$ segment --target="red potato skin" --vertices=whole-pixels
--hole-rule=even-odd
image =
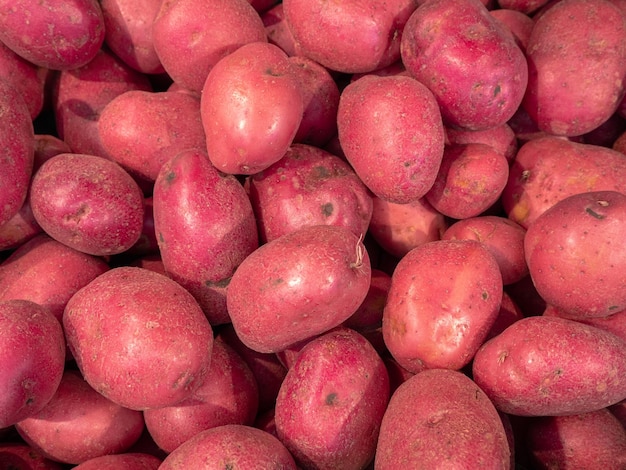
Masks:
[[[538,10],[549,3],[549,0],[498,0],[498,5],[503,9],[508,9],[519,12],[525,14],[530,17],[530,14]]]
[[[545,11],[537,20],[530,36],[526,52],[529,72],[528,85],[523,105],[540,129],[553,135],[578,136],[593,130],[609,118],[617,109],[624,94],[623,80],[626,73],[626,23],[623,13],[619,8],[604,0],[568,0],[554,5]],[[592,40],[580,31],[588,31],[593,36]]]
[[[129,174],[117,164],[107,159],[91,155],[66,153],[54,156],[43,165],[32,179],[30,191],[30,202],[35,219],[45,232],[53,238],[79,251],[97,256],[117,254],[127,250],[134,245],[141,235],[144,211],[143,196],[139,187]]]
[[[299,53],[299,49],[285,19],[283,4],[282,2],[276,5],[265,12],[261,16],[269,42],[279,47],[289,56],[303,56]]]
[[[96,390],[112,401],[130,409],[139,410],[173,405],[189,397],[201,383],[209,368],[213,339],[212,328],[194,298],[181,286],[165,276],[145,269],[132,267],[118,267],[104,273],[76,293],[67,304],[63,318],[67,342],[79,368],[88,383]]]
[[[158,470],[178,470],[196,468],[202,468],[206,470],[222,470],[227,467],[254,470],[264,470],[272,468],[287,470],[296,470],[296,465],[291,455],[284,445],[273,435],[259,429],[243,425],[224,425],[201,432],[187,441],[166,457]]]
[[[64,375],[54,396],[43,409],[34,415],[16,424],[16,428],[21,437],[32,447],[43,455],[52,460],[75,465],[91,458],[107,454],[123,452],[138,439],[144,428],[142,413],[115,404],[91,388],[76,371],[68,370]]]
[[[278,47],[265,42],[256,42],[245,45],[218,62],[211,70],[202,89],[201,112],[206,138],[206,148],[211,161],[217,169],[226,173],[237,174],[254,174],[270,166],[282,157],[292,143],[301,123],[304,109],[304,101],[300,83],[292,71],[287,55]]]
[[[457,221],[448,227],[441,238],[445,240],[464,239],[472,239],[484,243],[498,263],[502,276],[503,284],[508,285],[519,281],[529,273],[524,250],[524,239],[527,231],[518,224],[505,217],[486,215]]]
[[[12,50],[30,62],[41,67],[57,70],[73,69],[87,64],[97,53],[103,43],[105,35],[105,27],[100,4],[95,0],[74,0],[63,2],[48,0],[36,2],[32,0],[3,0],[0,4],[0,40]]]
[[[152,25],[161,5],[161,0],[101,0],[100,5],[102,10],[105,27],[105,43],[112,50],[114,54],[135,70],[145,74],[158,74],[166,72],[163,67],[154,47]]]
[[[319,225],[302,228],[263,245],[247,257],[234,273],[227,291],[227,307],[234,327],[239,337],[245,345],[258,352],[278,352],[293,344],[313,337],[339,325],[355,312],[367,295],[371,278],[370,260],[361,239],[343,227]]]
[[[383,314],[383,335],[387,348],[400,365],[410,371],[417,372],[423,368],[443,368],[459,370],[470,362],[497,318],[502,296],[502,278],[496,261],[484,245],[474,240],[442,240],[422,245],[412,250],[400,260],[392,276],[392,282]]]
[[[125,470],[157,470],[162,462],[162,460],[152,455],[140,453],[124,453],[118,454],[105,455],[85,461],[72,468],[80,470],[118,470],[123,468]]]
[[[571,319],[581,322],[612,333],[619,337],[626,342],[626,310],[603,317],[579,318],[572,318],[560,309],[552,305],[547,305],[542,315],[547,316],[553,316]]]
[[[626,231],[626,195],[615,191],[600,191],[576,194],[561,200],[538,217],[528,229],[524,241],[525,256],[533,282],[538,292],[547,303],[560,309],[570,318],[582,318],[605,317],[626,309],[626,253],[614,247],[620,247]]]
[[[509,163],[513,162],[518,149],[517,139],[513,130],[507,123],[499,126],[479,131],[472,131],[447,127],[446,130],[446,144],[457,144],[480,143],[488,145],[498,152],[503,154]]]
[[[204,150],[185,150],[166,162],[156,179],[153,196],[155,229],[163,264],[169,276],[188,290],[196,298],[212,325],[228,323],[230,319],[226,306],[226,290],[230,279],[238,265],[258,247],[257,228],[251,203],[243,187],[234,176],[219,172],[210,162]],[[184,219],[179,214],[186,214]]]
[[[547,136],[527,142],[521,146],[511,167],[508,181],[501,198],[504,210],[510,219],[527,228],[547,209],[566,197],[579,193],[594,191],[611,191],[626,192],[626,160],[623,154],[609,148],[573,142],[555,137]]]
[[[4,469],[33,470],[63,470],[64,467],[61,463],[53,461],[44,457],[29,446],[21,443],[4,443],[0,445],[0,462],[2,462]]]
[[[484,342],[498,335],[515,322],[524,318],[524,314],[520,308],[506,291],[503,294],[498,315],[489,332]]]
[[[361,334],[346,328],[338,328],[311,341],[301,350],[295,362],[288,372],[276,401],[275,416],[276,431],[279,438],[290,451],[299,465],[306,469],[363,469],[373,459],[381,421],[389,399],[389,380],[385,364],[369,342]]]
[[[98,121],[98,131],[100,139],[109,157],[118,163],[139,182],[154,182],[163,164],[179,152],[189,148],[205,149],[206,141],[200,113],[200,100],[188,93],[179,93],[171,91],[155,92],[134,90],[123,93],[112,100],[103,108]]]
[[[16,249],[0,266],[0,301],[15,299],[22,299],[31,301],[44,307],[61,322],[65,306],[69,300],[78,290],[109,269],[108,264],[102,259],[75,250],[51,238],[45,234],[40,234]]]
[[[228,424],[252,425],[257,414],[259,399],[258,385],[250,369],[238,353],[221,339],[216,339],[213,344],[211,366],[203,382],[193,394],[176,406],[147,410],[143,412],[147,429],[157,445],[166,452],[170,453],[179,446],[199,432],[215,427]]]
[[[433,95],[423,84],[407,76],[380,76],[368,75],[350,84],[341,93],[337,119],[339,141],[347,159],[363,182],[376,196],[393,203],[407,203],[421,198],[432,187],[442,160],[444,148],[444,130],[439,109]],[[415,113],[415,109],[420,109],[421,113]]]
[[[153,45],[163,66],[173,81],[190,90],[200,92],[210,71],[220,60],[246,44],[254,42],[267,42],[267,36],[260,16],[246,0],[213,0],[209,2],[201,0],[175,0],[162,3],[152,25]]]
[[[490,14],[504,25],[512,33],[515,40],[518,45],[523,52],[526,53],[528,43],[534,24],[534,19],[521,11],[507,8],[499,8],[501,9],[490,10]]]
[[[372,268],[370,286],[367,296],[354,314],[343,322],[343,326],[353,329],[359,332],[364,332],[379,328],[382,324],[383,311],[391,284],[391,276],[388,274],[378,269]]]
[[[626,467],[626,431],[617,418],[607,408],[591,412],[568,416],[540,417],[530,420],[527,426],[526,437],[526,447],[533,460],[539,469],[559,468],[601,468],[609,470],[618,470]]]
[[[374,470],[389,470],[403,468],[485,468],[509,469],[511,452],[503,423],[495,408],[483,391],[470,379],[460,372],[442,369],[434,369],[421,372],[403,382],[396,390],[392,396],[382,422],[374,466]]]
[[[288,0],[283,2],[285,19],[301,54],[332,70],[345,73],[359,73],[370,72],[395,62],[400,58],[400,40],[404,26],[417,6],[416,0],[397,0],[372,3],[361,0],[355,0],[332,4],[318,0]]]
[[[256,217],[260,238],[264,242],[270,241],[304,226],[319,225],[328,225],[343,226],[359,237],[367,232],[371,219],[373,206],[371,194],[350,166],[342,159],[319,148],[303,144],[293,144],[279,161],[268,168],[251,176],[248,180],[248,192]]]
[[[525,56],[508,30],[488,13],[487,8],[477,0],[437,0],[424,3],[413,13],[404,30],[401,43],[401,55],[403,62],[410,74],[428,87],[436,98],[445,124],[449,126],[477,130],[486,129],[504,124],[511,118],[522,102],[528,79],[528,71]]]
[[[600,409],[616,403],[626,397],[626,386],[623,379],[626,367],[626,349],[624,341],[609,332],[568,319],[531,315],[514,323],[500,334],[481,346],[473,360],[472,371],[474,379],[490,398],[501,412],[521,416],[557,416],[583,413]]]
[[[61,380],[65,364],[66,345],[61,326],[58,320],[41,306],[25,300],[0,301],[0,335],[3,339],[0,345],[0,352],[3,359],[0,365],[0,429],[8,427],[39,412],[52,398]]]

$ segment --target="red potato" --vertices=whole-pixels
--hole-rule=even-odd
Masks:
[[[538,292],[547,303],[561,309],[569,318],[583,318],[604,317],[626,309],[626,253],[620,249],[626,229],[626,194],[613,191],[600,191],[576,194],[561,200],[538,217],[529,227],[524,240],[524,250],[531,277]]]
[[[144,214],[143,197],[139,187],[128,173],[117,164],[107,159],[91,155],[66,153],[57,155],[50,159],[41,167],[33,178],[30,190],[31,207],[36,221],[48,235],[60,242],[79,251],[97,256],[117,254],[127,250],[135,244],[141,235]]]
[[[626,400],[623,400],[618,403],[614,405],[612,405],[607,408],[620,422],[626,430]]]
[[[444,122],[449,126],[477,130],[486,129],[504,124],[510,119],[521,104],[527,84],[528,72],[525,56],[510,33],[501,23],[491,16],[483,4],[477,0],[437,0],[424,3],[413,13],[404,30],[401,43],[401,54],[404,65],[411,74],[430,89],[439,104]]]
[[[526,228],[534,222],[540,214],[559,201],[574,194],[595,191],[611,190],[626,193],[626,159],[620,152],[604,147],[578,143],[555,137],[545,137],[529,141],[521,146],[511,167],[508,181],[501,198],[503,207],[509,218]]]
[[[147,269],[167,276],[167,273],[163,264],[160,254],[159,253],[142,256],[128,261],[127,266],[137,267]]]
[[[515,40],[518,45],[523,52],[526,53],[528,43],[534,24],[534,19],[521,11],[509,8],[503,8],[490,10],[490,14],[504,25],[512,33]],[[517,0],[509,0],[513,2]],[[545,0],[537,0],[541,2]]]
[[[399,259],[412,249],[425,243],[439,240],[449,224],[444,215],[434,209],[430,203],[424,198],[403,204],[396,204],[374,196],[372,217],[369,227],[369,232],[374,239],[385,251]]]
[[[348,85],[341,94],[337,120],[339,141],[347,159],[363,182],[377,196],[392,203],[407,203],[421,198],[432,187],[442,160],[444,147],[444,130],[439,109],[433,95],[423,84],[408,76],[393,76],[381,77],[370,75],[362,78]],[[416,114],[415,109],[421,110]]]
[[[210,160],[220,171],[235,174],[254,174],[268,167],[280,159],[291,144],[300,126],[304,109],[304,101],[299,81],[293,73],[286,54],[276,46],[263,42],[255,42],[243,46],[221,60],[212,68],[202,90],[201,108],[202,120],[206,134],[206,146]]]
[[[0,469],[5,470],[63,470],[63,464],[53,461],[44,457],[29,446],[21,443],[4,443],[0,445]]]
[[[548,9],[537,19],[528,42],[527,51],[529,74],[528,85],[523,105],[540,129],[551,134],[569,136],[578,136],[593,130],[608,119],[617,109],[624,94],[623,78],[626,74],[626,24],[622,10],[605,0],[567,0],[559,2]]]
[[[524,318],[523,312],[507,292],[503,292],[502,299],[498,315],[484,341],[486,341],[498,335],[515,322]]]
[[[507,183],[509,175],[509,165],[505,156],[486,144],[475,143],[446,145],[439,171],[433,184],[424,197],[438,212],[455,219],[464,219],[478,216],[486,211],[498,201]]]
[[[246,0],[175,0],[162,3],[152,25],[153,45],[163,66],[173,81],[195,92],[200,92],[210,71],[220,60],[244,45],[250,43],[267,41],[264,27],[259,15]]]
[[[610,470],[619,470],[626,467],[626,431],[616,417],[606,408],[592,412],[568,416],[544,417],[535,418],[529,421],[526,433],[526,447],[535,464],[537,469],[566,468],[590,469],[599,468]]]
[[[161,0],[101,0],[100,5],[102,10],[105,27],[105,43],[112,50],[114,54],[135,70],[147,74],[157,74],[165,72],[154,47],[154,42],[152,30],[152,25],[161,5]]]
[[[285,19],[301,54],[332,70],[347,73],[369,72],[393,63],[400,58],[400,40],[404,26],[411,14],[417,7],[416,0],[400,0],[371,2],[358,0],[336,3],[329,3],[319,0],[285,0],[283,4]]]
[[[209,368],[213,341],[212,328],[194,298],[181,286],[165,276],[145,269],[132,267],[117,267],[99,276],[75,294],[67,304],[62,320],[68,344],[79,368],[88,383],[96,390],[112,401],[125,407],[137,410],[174,405],[189,397],[202,382]]]
[[[49,459],[75,465],[89,459],[103,455],[122,452],[129,448],[140,436],[144,428],[142,413],[119,406],[107,399],[90,387],[76,371],[68,370],[64,374],[56,393],[42,410],[16,424],[16,428],[21,437],[33,448]]]
[[[522,416],[555,416],[577,414],[597,410],[616,403],[626,398],[626,383],[622,380],[626,371],[626,343],[612,333],[571,320],[544,316],[532,316],[518,320],[497,336],[485,343],[474,356],[472,371],[474,379],[494,403],[499,410],[505,413]]]
[[[174,406],[145,410],[144,417],[147,429],[157,445],[166,452],[170,453],[199,432],[222,425],[231,424],[252,425],[258,411],[259,395],[258,386],[250,369],[238,353],[221,339],[215,339],[213,346],[210,368],[202,383],[191,396]]]
[[[202,468],[206,470],[222,470],[226,468],[239,468],[249,470],[265,470],[270,469],[293,470],[297,468],[292,456],[282,443],[272,434],[253,427],[242,425],[224,425],[201,432],[186,442],[170,454],[169,454],[158,470],[172,470],[198,468]]]
[[[363,469],[373,459],[381,421],[389,399],[389,380],[385,365],[369,342],[361,334],[346,328],[338,328],[310,341],[301,351],[282,384],[276,403],[275,420],[277,435],[303,469]]]
[[[65,306],[69,300],[78,290],[109,269],[107,263],[101,259],[73,249],[51,238],[45,234],[40,234],[16,249],[0,266],[0,301],[15,299],[22,299],[31,301],[44,307],[61,322]]]
[[[548,4],[549,4],[549,0],[498,0],[498,5],[502,8],[520,12],[530,16],[530,14],[534,13],[541,8]]]
[[[123,468],[125,470],[157,470],[162,462],[159,458],[148,454],[138,453],[124,453],[118,454],[105,455],[85,461],[72,468],[79,470],[118,470]]]
[[[154,220],[158,243],[164,266],[169,276],[184,287],[196,298],[212,325],[228,323],[230,319],[226,306],[226,291],[230,279],[238,265],[258,247],[258,238],[252,205],[243,187],[234,176],[221,173],[211,164],[203,149],[183,151],[164,164],[154,184]]]
[[[178,153],[189,148],[196,149],[205,149],[206,141],[200,113],[200,100],[187,93],[179,93],[170,91],[156,92],[133,90],[124,93],[114,98],[102,109],[98,123],[98,131],[101,142],[109,157],[118,163],[140,183],[153,184],[163,164]]]
[[[73,0],[60,3],[53,0],[3,0],[0,4],[0,41],[26,60],[38,66],[58,70],[73,69],[84,65],[94,58],[103,43],[105,35],[105,27],[100,5],[97,0]]]
[[[518,146],[515,132],[507,123],[499,126],[479,131],[473,131],[462,129],[458,129],[446,127],[446,142],[449,144],[459,144],[480,143],[488,145],[498,152],[503,154],[509,163],[513,161],[517,152]]]
[[[503,284],[508,285],[519,281],[529,274],[528,267],[526,263],[524,248],[525,229],[516,223],[505,217],[485,215],[457,221],[448,227],[441,238],[445,240],[464,239],[472,239],[484,243],[498,263],[502,276]]]
[[[269,42],[279,47],[289,56],[303,56],[299,52],[299,48],[285,20],[283,2],[276,5],[265,12],[261,16]]]
[[[293,344],[313,337],[339,325],[355,312],[367,295],[371,278],[370,260],[361,239],[342,226],[317,225],[302,228],[278,238],[258,248],[243,261],[233,275],[227,291],[227,307],[236,333],[245,345],[259,352],[278,352]]]
[[[128,66],[115,55],[103,49],[87,64],[79,68],[60,72],[53,78],[51,102],[54,113],[54,118],[58,135],[75,153],[82,153],[100,156],[107,156],[106,152],[99,139],[97,123],[102,110],[107,103],[117,96],[129,90],[151,90],[152,86],[146,76],[134,70]]]
[[[39,412],[53,397],[61,380],[64,368],[66,346],[61,325],[53,315],[42,307],[32,302],[24,300],[10,300],[0,302],[0,355],[2,359],[0,366],[0,429],[10,426]]]
[[[340,96],[340,92],[337,84],[327,69],[312,60],[302,56],[297,56],[288,58],[293,74],[299,82],[303,96],[304,108],[301,123],[292,141],[322,147],[328,143],[337,133],[337,114]]]
[[[0,226],[6,223],[19,212],[26,200],[33,168],[34,154],[34,130],[29,111],[25,101],[20,95],[20,91],[9,82],[2,79],[0,83],[0,108],[2,112],[3,125],[0,129],[0,140],[5,143],[4,147],[2,163],[3,170],[0,174]]]
[[[144,197],[144,214],[142,230],[140,237],[134,245],[123,253],[122,255],[125,259],[150,255],[159,254],[158,240],[157,240],[154,221],[153,200],[153,196]]]
[[[63,153],[71,153],[72,151],[67,143],[54,135],[48,134],[35,134],[34,162],[33,169],[33,173],[37,171],[45,162],[54,156]]]
[[[342,325],[355,330],[359,332],[363,332],[379,328],[382,323],[383,312],[391,284],[391,276],[380,270],[372,268],[370,286],[367,294],[364,300],[354,314],[344,321]]]
[[[331,225],[345,227],[357,236],[362,236],[367,232],[372,214],[372,198],[369,191],[350,166],[342,159],[316,147],[297,143],[290,146],[286,153],[280,160],[269,167],[249,177],[247,181],[249,195],[256,218],[261,242],[270,241],[305,226],[318,225]]]
[[[14,250],[43,231],[35,219],[30,204],[30,199],[28,195],[20,210],[6,222],[0,226],[0,251]]]
[[[502,420],[488,397],[472,380],[460,372],[440,369],[422,371],[402,383],[393,394],[382,421],[374,466],[374,470],[390,470],[402,468],[477,468],[509,469],[511,452]]]
[[[626,341],[626,310],[621,311],[607,316],[601,317],[574,318],[574,320],[593,326],[612,333]],[[569,315],[564,312],[560,309],[552,305],[547,305],[542,315],[547,316],[553,316],[571,319]]]
[[[626,131],[626,118],[622,117],[619,113],[614,113],[604,122],[596,128],[579,137],[581,141],[587,144],[597,145],[605,147],[612,148],[617,139]]]
[[[502,297],[502,278],[495,258],[482,243],[472,240],[442,240],[428,243],[415,248],[401,259],[392,276],[392,282],[383,316],[383,334],[386,346],[399,364],[410,371],[417,372],[423,368],[445,368],[458,370],[467,365],[483,342],[497,317]]]

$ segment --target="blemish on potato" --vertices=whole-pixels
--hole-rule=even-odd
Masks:
[[[503,351],[498,355],[497,362],[498,364],[502,364],[505,361],[509,354],[508,351]]]
[[[337,394],[333,392],[333,393],[328,394],[325,399],[325,404],[329,406],[333,406],[333,405],[337,404]]]
[[[484,291],[483,291],[481,295],[482,299],[486,301],[487,300],[489,299],[489,295],[488,292]]]

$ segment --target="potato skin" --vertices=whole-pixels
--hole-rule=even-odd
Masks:
[[[382,421],[374,466],[374,470],[391,470],[403,468],[438,468],[457,469],[480,468],[509,469],[511,453],[502,421],[492,403],[481,389],[470,379],[460,372],[442,369],[431,369],[419,373],[401,383],[392,396]]]
[[[237,334],[245,345],[259,352],[278,352],[293,344],[313,337],[339,325],[355,312],[367,295],[371,277],[371,269],[369,256],[362,243],[361,239],[345,228],[337,226],[317,225],[302,228],[278,238],[258,248],[243,261],[233,275],[227,291],[227,308]]]
[[[600,409],[616,403],[626,397],[626,383],[622,380],[626,372],[626,343],[612,333],[572,320],[554,317],[532,316],[519,320],[482,346],[475,355],[472,368],[474,380],[485,392],[501,412],[521,416],[554,416],[583,413]]]
[[[537,20],[531,33],[527,47],[529,78],[523,106],[541,130],[555,135],[576,136],[584,134],[596,128],[605,121],[616,111],[624,93],[624,77],[626,73],[626,20],[618,7],[605,0],[565,0],[546,10]]]

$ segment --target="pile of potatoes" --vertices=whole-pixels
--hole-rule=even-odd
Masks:
[[[359,0],[0,0],[0,359],[0,469],[375,469],[626,469],[626,4],[622,0]]]

